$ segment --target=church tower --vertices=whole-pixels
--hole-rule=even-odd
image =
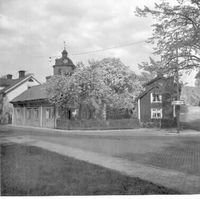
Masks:
[[[64,50],[62,52],[62,57],[57,59],[55,59],[55,65],[53,65],[53,75],[58,75],[70,73],[74,70],[75,66],[71,60],[71,59],[68,58],[68,51],[67,53],[66,48],[64,45]]]

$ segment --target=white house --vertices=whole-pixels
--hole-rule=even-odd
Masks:
[[[20,69],[18,78],[14,79],[13,79],[11,74],[6,75],[5,77],[1,77],[0,80],[0,123],[12,123],[13,107],[13,105],[9,102],[13,99],[29,88],[35,85],[40,85],[40,82],[35,78],[33,74],[26,74],[25,71],[21,70]]]

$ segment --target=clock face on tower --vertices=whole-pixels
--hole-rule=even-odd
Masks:
[[[68,59],[64,59],[63,62],[64,63],[66,63],[64,64],[68,63]]]

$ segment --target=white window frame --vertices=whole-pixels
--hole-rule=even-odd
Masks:
[[[162,119],[162,108],[151,108],[151,119]],[[159,112],[160,116],[160,117],[157,115]]]
[[[45,118],[48,119],[50,119],[51,115],[51,109],[50,108],[46,108],[45,114]]]
[[[48,109],[47,107],[45,113],[46,111],[45,115],[45,118],[48,119],[53,119],[54,117],[54,111],[52,107],[48,107]]]
[[[162,103],[162,95],[157,93],[151,93],[150,97],[151,99],[151,103]],[[154,94],[158,95],[160,100],[153,101],[153,96]]]

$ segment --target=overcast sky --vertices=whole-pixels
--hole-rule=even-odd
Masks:
[[[142,7],[146,5],[153,7],[155,1],[160,1],[158,0],[80,0],[0,0],[0,51],[1,55],[0,64],[0,75],[4,75],[10,73],[17,76],[17,71],[23,69],[30,73],[34,73],[35,77],[41,81],[45,81],[45,77],[53,73],[54,58],[50,63],[48,57],[53,56],[59,57],[63,48],[63,41],[66,41],[66,47],[70,57],[75,64],[80,61],[86,63],[90,59],[101,59],[107,57],[119,57],[125,64],[130,66],[137,73],[139,72],[137,65],[143,61],[147,61],[152,52],[152,46],[144,42],[151,34],[151,25],[153,22],[151,18],[139,18],[134,15],[134,11],[136,6]],[[134,44],[127,46],[99,52],[86,54],[80,54],[85,52],[108,48],[115,46],[122,46],[128,44]]]

